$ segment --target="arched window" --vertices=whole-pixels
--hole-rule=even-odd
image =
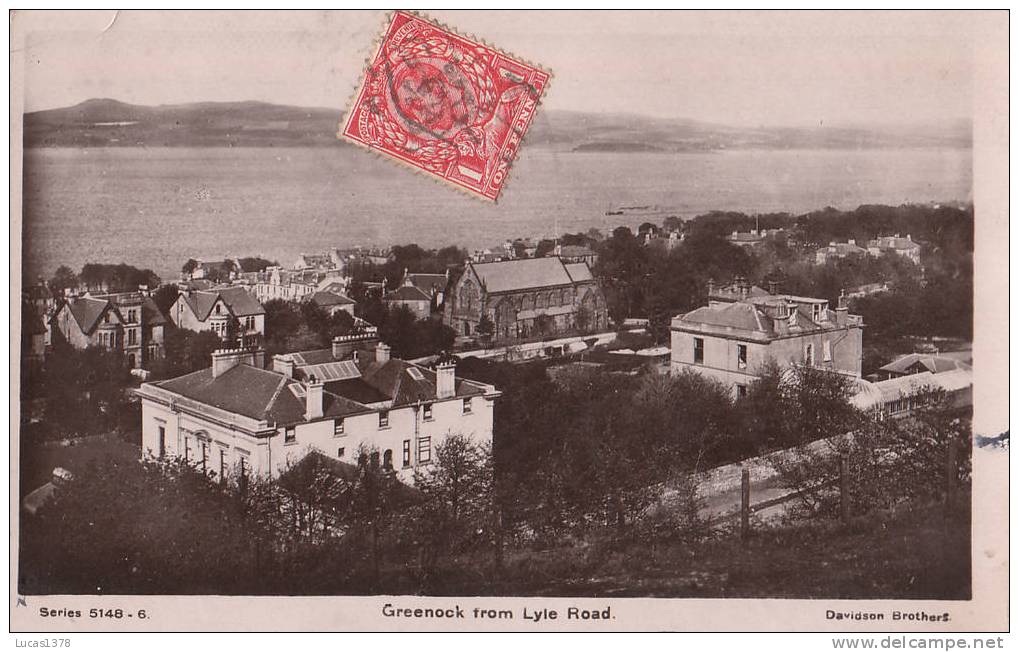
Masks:
[[[384,453],[383,458],[383,465],[384,469],[388,470],[392,470],[393,466],[392,459],[393,461],[393,452],[391,449],[387,449]]]

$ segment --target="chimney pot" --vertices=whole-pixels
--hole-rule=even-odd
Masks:
[[[324,384],[313,375],[308,380],[306,387],[306,407],[305,416],[306,420],[311,420],[323,417],[323,404]]]
[[[452,361],[441,363],[436,366],[436,389],[437,397],[441,399],[449,398],[455,395],[455,374],[456,364]]]

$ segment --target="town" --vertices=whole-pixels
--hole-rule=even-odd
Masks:
[[[786,561],[782,537],[818,522],[840,522],[863,541],[881,527],[920,539],[944,511],[964,525],[950,535],[950,557],[915,586],[891,571],[879,595],[950,598],[968,591],[968,455],[972,404],[973,206],[941,204],[755,215],[721,212],[600,231],[521,238],[474,251],[401,245],[326,248],[281,262],[258,255],[182,261],[179,279],[165,279],[126,264],[92,263],[23,285],[21,478],[24,541],[21,581],[27,590],[67,591],[102,580],[101,592],[389,592],[554,593],[581,577],[627,571],[620,546],[646,547],[647,565],[629,571],[658,576],[650,595],[762,596],[759,577],[742,565],[743,578],[718,580],[717,559],[688,552],[755,544],[758,554]],[[119,550],[97,580],[79,557],[97,549]],[[874,523],[871,514],[898,514],[907,505],[914,520]],[[77,531],[68,516],[97,518],[107,527]],[[140,528],[137,515],[158,509],[168,517]],[[854,596],[848,572],[828,586]],[[576,556],[590,545],[597,559]],[[162,552],[143,541],[169,542]]]

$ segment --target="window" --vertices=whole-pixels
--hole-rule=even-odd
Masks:
[[[422,463],[430,462],[431,458],[431,450],[430,437],[423,437],[418,440],[418,461]]]
[[[162,459],[165,455],[165,426],[161,425],[158,428],[158,457]]]
[[[132,329],[128,331],[128,345],[135,345],[137,342],[137,334],[136,330]]]
[[[472,399],[470,398],[464,398],[463,401],[463,414],[467,414],[471,413],[472,409],[472,403],[471,405]]]
[[[284,444],[290,444],[296,442],[296,427],[288,427],[285,429],[285,433]]]
[[[411,440],[403,440],[402,457],[402,464],[404,468],[409,467],[411,463]]]
[[[378,428],[385,428],[389,426],[389,411],[380,411],[378,417]]]
[[[209,444],[205,441],[200,441],[201,461],[201,466],[203,474],[208,473],[209,451]]]
[[[387,449],[383,455],[383,468],[386,470],[393,470],[393,452],[391,449]]]
[[[425,404],[423,407],[423,420],[430,420],[433,418],[432,409],[432,404]]]
[[[815,322],[819,322],[821,317],[822,311],[822,304],[813,304],[812,308],[813,312],[812,317]]]
[[[190,453],[191,446],[190,437],[185,434],[184,441],[184,459],[185,463],[189,462],[191,458],[191,451]]]
[[[345,456],[345,448],[340,446],[337,450],[337,456],[340,460],[341,459]]]
[[[804,363],[810,366],[813,366],[815,361],[813,343],[808,343],[805,348]]]
[[[743,344],[737,344],[738,369],[747,369],[747,361],[748,349],[747,345]]]
[[[221,483],[225,482],[227,474],[227,451],[223,448],[219,448],[219,478]]]
[[[823,343],[822,353],[824,362],[832,362],[832,352],[831,341],[826,339]]]
[[[746,397],[748,389],[746,384],[736,384],[737,398],[742,398]]]
[[[238,465],[241,478],[247,477],[249,470],[250,465],[249,464],[246,456],[242,454],[239,457]]]
[[[334,421],[334,436],[340,436],[344,435],[344,418],[339,418]]]
[[[703,364],[704,360],[704,342],[703,338],[694,338],[694,358],[693,360],[695,364]]]

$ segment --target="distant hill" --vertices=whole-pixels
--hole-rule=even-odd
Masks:
[[[276,146],[282,147],[335,146],[340,112],[333,109],[284,106],[258,102],[217,102],[152,106],[133,105],[109,99],[92,99],[71,107],[26,113],[24,123],[24,142],[26,147],[186,146],[191,147]]]
[[[26,113],[24,117],[24,143],[26,147],[137,147],[141,146],[234,147],[296,147],[337,146],[336,133],[342,112],[336,109],[287,106],[252,101],[238,102],[214,102],[152,106],[132,105],[110,99],[91,99],[71,107]],[[916,147],[972,147],[971,126],[968,122],[910,129],[869,127],[849,128],[752,128],[732,127],[685,119],[664,119],[628,114],[597,114],[581,112],[540,110],[526,138],[528,146],[580,152],[668,152],[737,149],[862,149]]]

